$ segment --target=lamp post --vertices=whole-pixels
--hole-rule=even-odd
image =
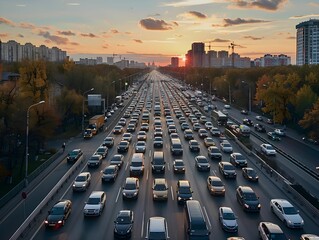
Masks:
[[[251,84],[244,81],[242,81],[243,84],[247,84],[248,86],[248,92],[249,90],[248,95],[248,104],[249,110],[247,111],[251,112],[251,107],[252,109],[251,102]]]
[[[89,92],[94,90],[94,88],[91,88],[91,89],[84,92],[82,96],[83,96],[82,105],[82,133],[84,130],[84,98],[85,94],[87,94]]]
[[[228,89],[229,101],[229,105],[231,105],[231,87],[229,82],[225,79],[224,80],[227,84],[228,82]]]
[[[28,184],[28,179],[27,181],[28,173],[28,160],[29,150],[28,146],[29,144],[29,113],[31,108],[41,104],[45,103],[45,101],[40,101],[40,102],[30,105],[27,110],[26,128],[26,148],[25,165],[26,163],[25,170],[25,186],[29,185]]]

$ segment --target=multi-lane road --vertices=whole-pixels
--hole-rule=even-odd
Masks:
[[[241,236],[247,239],[258,239],[258,232],[257,227],[260,221],[268,221],[278,224],[290,239],[299,239],[302,233],[312,233],[319,234],[319,225],[310,218],[308,212],[296,205],[305,221],[304,229],[288,229],[270,210],[269,201],[274,198],[288,198],[282,190],[282,186],[259,170],[255,159],[251,156],[247,156],[234,142],[230,141],[235,152],[240,152],[247,157],[249,166],[257,169],[260,178],[258,183],[252,183],[243,178],[241,174],[241,169],[237,169],[237,179],[224,179],[218,170],[218,162],[210,159],[211,167],[210,172],[198,172],[195,166],[194,157],[199,154],[207,156],[207,149],[202,141],[194,131],[194,137],[200,144],[200,153],[189,152],[188,143],[185,139],[178,120],[172,109],[171,114],[177,127],[179,136],[183,144],[183,157],[174,157],[170,151],[170,140],[163,112],[163,103],[167,103],[171,108],[185,100],[180,97],[170,83],[159,81],[166,78],[154,70],[132,102],[137,101],[136,107],[144,100],[144,107],[147,101],[152,101],[152,106],[150,122],[150,130],[147,134],[147,145],[145,155],[145,170],[144,175],[140,177],[140,192],[137,200],[126,200],[122,198],[122,188],[126,178],[129,174],[129,166],[132,155],[135,151],[136,136],[141,122],[139,122],[137,129],[133,134],[133,138],[128,152],[124,153],[125,161],[119,175],[114,183],[102,183],[101,178],[101,170],[108,166],[112,156],[117,153],[117,145],[121,139],[121,135],[109,134],[115,137],[115,145],[109,151],[101,166],[97,168],[88,168],[83,163],[76,174],[69,179],[61,190],[56,198],[70,199],[72,203],[72,213],[64,226],[57,230],[47,229],[43,224],[47,211],[52,207],[53,203],[40,215],[27,235],[29,239],[112,239],[114,221],[119,210],[128,209],[134,211],[134,219],[132,239],[144,239],[146,235],[147,222],[150,217],[157,216],[165,217],[168,223],[168,234],[171,239],[186,239],[185,227],[184,225],[185,211],[184,207],[177,204],[176,193],[176,184],[179,179],[186,179],[190,181],[193,192],[193,198],[199,201],[211,232],[210,239],[225,239],[230,236]],[[162,113],[161,118],[164,142],[163,150],[166,162],[166,170],[164,174],[152,174],[151,169],[151,160],[154,149],[153,144],[153,110],[155,99],[160,99],[162,106]],[[258,196],[262,207],[260,213],[245,213],[236,200],[235,189],[241,185],[247,185],[253,188]],[[83,208],[92,190],[101,190],[106,192],[107,198],[105,209],[100,217],[84,217]],[[237,234],[224,233],[218,221],[218,210],[219,206],[227,206],[232,208],[238,218],[239,230]],[[48,177],[45,184],[34,190],[39,201],[44,197],[41,192],[46,193],[48,188],[52,188],[70,166],[65,159]],[[95,136],[92,140],[86,141],[79,138],[74,140],[72,144],[76,143],[76,147],[82,149],[87,160],[110,132],[106,131]],[[154,202],[152,196],[152,185],[154,178],[166,178],[169,189],[168,201],[164,202]],[[91,185],[86,192],[72,192],[72,181],[79,171],[89,171],[92,175]],[[225,197],[216,197],[209,194],[206,185],[206,180],[209,175],[219,176],[225,184],[226,190]],[[9,223],[13,224],[15,214],[23,215],[24,205],[15,207],[20,211],[13,211],[6,220],[1,222],[0,231],[4,232],[6,228],[11,228]],[[178,158],[183,158],[186,168],[186,174],[175,174],[172,169],[173,161]],[[281,141],[283,145],[278,147],[289,148],[289,142]],[[229,154],[223,153],[223,161],[229,161]],[[294,150],[297,157],[301,157],[298,150]],[[218,138],[213,138],[219,148]],[[288,200],[295,204],[293,199]],[[115,126],[115,122],[109,126]],[[28,214],[32,210],[26,210]],[[309,157],[314,157],[311,153]]]

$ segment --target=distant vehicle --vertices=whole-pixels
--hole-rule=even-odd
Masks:
[[[114,236],[117,238],[130,238],[132,232],[134,219],[134,215],[132,210],[121,210],[117,215],[116,219],[114,222]]]
[[[108,153],[108,148],[104,146],[101,146],[96,150],[95,154],[100,155],[101,155],[103,159],[105,159]]]
[[[209,176],[207,179],[207,187],[210,194],[215,195],[220,195],[225,196],[225,188],[224,184],[219,177],[215,176]]]
[[[184,204],[187,200],[191,200],[192,198],[192,194],[193,192],[191,188],[190,183],[188,180],[179,180],[177,184],[177,200],[179,204]]]
[[[162,200],[166,201],[168,198],[168,188],[167,183],[165,179],[166,178],[155,178],[153,182],[153,188],[152,186],[153,194],[153,200]]]
[[[194,123],[193,125],[193,129],[194,131],[198,131],[201,127],[202,126],[198,123]]]
[[[254,125],[254,129],[258,132],[260,132],[265,133],[266,131],[265,127],[261,124],[258,123]]]
[[[60,200],[53,206],[49,212],[49,214],[44,222],[46,227],[50,227],[57,228],[63,226],[64,226],[65,222],[68,218],[71,213],[72,206],[72,202],[69,200]]]
[[[89,120],[89,124],[88,128],[92,130],[93,135],[95,135],[99,132],[102,132],[103,130],[104,124],[104,120],[105,116],[103,115],[96,115],[92,117]]]
[[[276,154],[276,150],[271,146],[273,145],[267,144],[261,144],[260,146],[261,152],[267,155],[268,156],[275,156]]]
[[[226,124],[228,120],[228,116],[222,112],[217,110],[213,110],[211,114],[211,116],[215,121],[215,123],[216,121],[218,125],[226,125]]]
[[[148,221],[147,226],[147,230],[146,239],[151,240],[156,240],[158,239],[165,240],[169,239],[168,232],[167,222],[165,218],[161,217],[151,217]]]
[[[241,109],[241,114],[246,115],[248,115],[248,111],[244,109],[242,111]]]
[[[199,152],[200,150],[200,146],[197,140],[190,140],[189,143],[189,147],[190,151],[195,152]]]
[[[268,124],[273,125],[274,123],[275,122],[271,119],[269,117],[266,121]]]
[[[242,174],[244,178],[248,180],[253,182],[257,182],[259,178],[256,171],[252,168],[248,167],[244,167],[243,169],[242,167]]]
[[[226,140],[222,141],[220,144],[221,150],[225,153],[232,153],[233,151],[232,145]]]
[[[212,129],[213,128],[213,124],[210,122],[206,122],[205,124],[205,128],[208,130]]]
[[[204,138],[208,137],[208,131],[205,129],[202,128],[198,130],[198,134],[200,138]]]
[[[230,109],[231,108],[230,105],[224,105],[225,110],[226,109]]]
[[[122,136],[122,140],[130,142],[132,141],[132,136],[133,138],[132,134],[127,132],[128,133],[124,133]]]
[[[274,131],[274,133],[278,135],[279,136],[285,136],[286,135],[284,130],[282,129],[278,129],[277,127]]]
[[[230,154],[230,163],[231,163],[236,167],[247,167],[247,159],[240,153],[237,152]]]
[[[124,184],[122,195],[123,193],[123,198],[128,199],[136,199],[138,198],[139,188],[139,179],[134,177],[127,177],[125,181],[125,186]]]
[[[274,141],[279,141],[282,139],[274,132],[268,132],[267,134],[268,138]]]
[[[185,167],[184,163],[182,159],[176,159],[175,161],[174,159],[173,167],[174,173],[185,173]]]
[[[87,164],[88,167],[97,167],[101,165],[102,161],[102,157],[101,155],[93,154],[88,161]]]
[[[206,147],[215,146],[216,145],[214,141],[211,137],[208,137],[204,139],[204,143]]]
[[[195,157],[195,165],[197,169],[197,170],[202,171],[210,171],[210,165],[206,157],[201,155]]]
[[[246,118],[244,119],[243,120],[243,124],[249,126],[253,126],[254,125],[252,120]]]
[[[254,118],[259,121],[263,121],[263,118],[260,116],[258,115]]]
[[[118,145],[117,149],[118,153],[124,152],[128,152],[129,146],[129,142],[124,140],[122,140]]]
[[[102,172],[102,176],[101,178],[103,182],[108,182],[113,181],[114,183],[116,178],[117,178],[119,170],[119,167],[116,165],[111,165],[107,166],[103,171],[100,172]]]
[[[215,146],[211,146],[209,147],[208,148],[208,157],[210,157],[210,159],[216,159],[220,161],[222,159],[222,155],[219,149],[217,149],[219,148]]]
[[[146,149],[146,145],[145,141],[138,141],[135,146],[135,152],[140,153],[145,153]]]
[[[116,125],[118,126],[115,126],[113,130],[113,134],[122,134],[123,130],[123,127],[120,125]]]
[[[237,175],[235,167],[230,163],[228,162],[219,162],[219,172],[226,178],[236,178]]]
[[[67,161],[68,163],[77,161],[83,154],[82,150],[80,149],[75,149],[73,150],[69,153],[67,157]]]
[[[116,154],[111,158],[110,163],[110,165],[116,165],[120,168],[122,167],[124,160],[124,156],[121,154]]]
[[[216,136],[216,137],[220,136],[221,132],[220,132],[219,128],[213,127],[213,129],[212,127],[210,131],[212,135],[212,136]]]
[[[104,140],[102,145],[108,147],[109,148],[113,147],[114,143],[114,137],[106,137]]]
[[[153,144],[155,149],[156,148],[162,148],[163,146],[163,138],[161,137],[154,137]]]

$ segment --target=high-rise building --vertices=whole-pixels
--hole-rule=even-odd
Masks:
[[[195,67],[203,67],[204,63],[205,47],[204,43],[202,42],[194,42],[196,43],[192,43],[192,57],[193,62],[192,66]]]
[[[171,67],[175,67],[173,68],[179,67],[179,58],[177,57],[172,57],[171,60]]]
[[[317,19],[311,19],[311,20],[299,23],[296,27],[297,31],[296,40],[297,38],[296,49],[297,53],[296,54],[296,64],[298,65],[311,64],[319,64],[319,20]]]

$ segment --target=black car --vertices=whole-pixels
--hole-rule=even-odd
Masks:
[[[184,163],[182,159],[175,159],[173,165],[174,173],[185,173],[185,167]]]
[[[110,162],[110,165],[116,165],[120,168],[122,167],[124,159],[124,156],[121,154],[115,154],[112,158]]]
[[[241,114],[246,115],[248,115],[248,111],[244,109],[242,111],[241,109]]]
[[[256,195],[252,188],[248,186],[239,186],[236,190],[236,197],[238,202],[242,207],[245,210],[243,211],[255,212],[259,212],[261,208],[261,203],[260,205],[259,199]]]
[[[258,176],[256,171],[252,168],[248,167],[244,167],[243,169],[242,167],[242,174],[244,178],[250,181],[254,182],[258,182],[259,177]]]
[[[109,148],[113,147],[114,143],[114,137],[106,137],[104,140],[102,145],[108,147]]]
[[[127,239],[125,238],[130,238],[131,236],[133,225],[134,219],[133,214],[134,216],[133,211],[129,210],[120,210],[118,214],[115,221],[114,222],[114,237],[117,238],[122,238]]]
[[[117,149],[119,153],[122,152],[127,152],[129,148],[129,142],[127,141],[123,141],[123,140],[118,144],[118,148]]]
[[[72,202],[69,200],[60,200],[53,206],[49,212],[49,214],[45,221],[45,226],[50,227],[57,228],[64,225],[66,220],[69,216],[71,212],[72,206]]]
[[[177,200],[179,204],[183,204],[188,200],[192,200],[192,194],[193,192],[191,188],[190,183],[188,180],[179,180],[177,184]]]
[[[267,134],[268,138],[274,141],[279,141],[282,139],[274,132],[268,132]]]
[[[243,124],[249,126],[253,126],[253,121],[249,119],[245,118],[244,120],[243,118]]]
[[[75,149],[73,150],[69,153],[67,157],[67,161],[68,163],[77,161],[83,154],[82,150],[80,149]]]
[[[106,167],[102,172],[102,176],[101,178],[103,182],[111,182],[109,181],[115,182],[116,177],[117,178],[119,170],[119,167],[116,165],[110,165]]]
[[[265,133],[266,131],[265,127],[261,124],[258,124],[258,123],[254,125],[254,129],[258,132],[260,132]]]
[[[275,122],[271,119],[269,118],[266,120],[267,124],[273,125],[274,123]]]
[[[211,159],[216,159],[220,161],[222,159],[222,155],[221,152],[218,147],[214,146],[210,146],[209,148],[208,146],[208,157]]]
[[[206,157],[201,155],[195,157],[195,165],[197,169],[197,170],[202,171],[210,171],[210,165]]]
[[[189,143],[189,147],[190,151],[195,152],[199,152],[200,150],[200,146],[197,140],[190,140]]]

